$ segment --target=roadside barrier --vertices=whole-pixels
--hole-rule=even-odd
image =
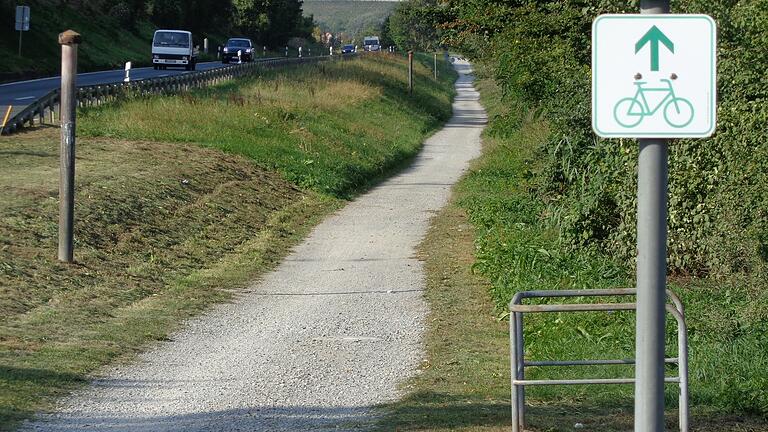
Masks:
[[[329,56],[319,56],[315,57],[287,58],[266,59],[249,63],[226,66],[209,70],[186,73],[173,76],[78,87],[77,92],[77,103],[79,107],[86,107],[97,106],[124,97],[179,93],[195,88],[201,88],[237,78],[255,75],[261,70],[334,60],[338,60],[338,56],[334,58]],[[24,127],[44,123],[47,115],[50,119],[50,123],[54,125],[60,102],[60,89],[57,88],[29,105],[10,119],[0,129],[1,133],[12,133],[18,131]]]
[[[511,392],[512,432],[524,431],[525,409],[525,387],[535,385],[626,384],[635,384],[635,378],[532,380],[525,380],[525,367],[585,366],[592,365],[636,365],[636,359],[537,361],[525,359],[523,323],[523,313],[577,312],[598,311],[636,310],[636,303],[579,303],[523,305],[522,300],[533,298],[565,298],[588,297],[635,296],[637,289],[588,289],[584,290],[554,290],[526,291],[517,293],[509,304],[510,320]],[[667,300],[672,303],[666,305],[666,311],[673,316],[677,323],[678,339],[678,357],[665,358],[665,364],[677,365],[679,376],[665,377],[665,383],[677,383],[679,387],[679,431],[688,432],[689,424],[688,385],[688,363],[687,330],[682,302],[673,292],[667,289]]]

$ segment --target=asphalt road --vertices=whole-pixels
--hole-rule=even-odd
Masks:
[[[13,106],[13,114],[22,110],[28,105],[61,85],[60,76],[9,83],[0,85],[0,124],[2,121],[2,117],[5,113],[8,106]],[[126,72],[122,69],[78,74],[77,86],[84,86],[122,82]],[[131,69],[131,80],[163,77],[189,73],[182,68],[170,68],[166,70],[155,70],[151,67]],[[197,64],[197,71],[208,70],[226,66],[218,62],[206,62]]]
[[[431,217],[448,201],[452,186],[469,167],[469,161],[480,154],[480,136],[487,119],[472,83],[471,65],[459,60],[454,65],[460,73],[451,121],[427,141],[412,166],[366,193],[316,227],[312,234],[274,271],[252,285],[233,302],[218,306],[188,323],[185,329],[142,355],[136,363],[107,370],[89,386],[62,402],[55,413],[43,414],[20,428],[26,432],[106,431],[111,432],[355,431],[368,430],[379,414],[375,406],[401,397],[403,383],[416,374],[424,358],[423,337],[428,308],[423,296],[426,276],[415,250],[428,229]]]

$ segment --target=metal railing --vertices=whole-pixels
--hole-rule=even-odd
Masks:
[[[344,59],[351,57],[338,55],[294,58],[276,58],[225,66],[209,70],[188,73],[172,76],[79,87],[77,91],[78,107],[95,106],[123,97],[174,93],[217,84],[221,82],[237,78],[256,74],[260,70],[279,67]],[[45,122],[46,116],[50,117],[50,123],[54,125],[57,109],[60,102],[60,89],[55,89],[32,103],[16,114],[10,119],[0,133],[13,133],[28,125],[41,124]]]
[[[635,359],[542,361],[526,361],[525,356],[523,330],[523,314],[532,313],[636,310],[636,303],[579,303],[528,305],[521,304],[524,299],[537,298],[609,297],[614,296],[633,296],[637,294],[637,289],[595,289],[591,290],[549,290],[520,292],[515,295],[509,306],[510,314],[510,350],[512,370],[511,385],[512,432],[523,432],[525,420],[525,386],[538,385],[620,384],[635,384],[635,378],[628,378],[525,380],[525,367],[547,367],[597,365],[635,365]],[[666,305],[666,311],[674,317],[677,323],[678,337],[678,357],[665,358],[665,364],[674,364],[678,366],[678,376],[665,377],[665,383],[677,383],[679,387],[679,431],[687,432],[689,427],[687,330],[682,302],[673,292],[667,289],[667,299],[672,303]]]

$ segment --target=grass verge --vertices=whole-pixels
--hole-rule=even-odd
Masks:
[[[90,374],[104,364],[126,360],[153,341],[163,340],[189,317],[217,302],[228,301],[238,289],[272,267],[324,216],[343,205],[345,199],[401,165],[418,152],[425,137],[449,115],[453,79],[446,73],[443,81],[426,86],[429,70],[419,71],[423,86],[415,99],[406,97],[404,60],[382,56],[316,68],[271,71],[259,80],[234,82],[221,87],[179,96],[124,101],[119,105],[81,112],[80,130],[91,136],[78,139],[75,244],[76,264],[66,266],[55,261],[57,232],[58,129],[44,128],[0,138],[0,300],[0,430],[13,430],[19,421],[52,406],[55,398],[86,382]],[[321,76],[313,82],[316,98],[310,97],[307,83],[316,73]]]
[[[597,251],[567,251],[559,246],[557,227],[543,226],[539,215],[547,209],[535,195],[536,151],[548,134],[546,122],[525,114],[513,130],[499,130],[497,120],[517,115],[500,103],[501,94],[490,80],[477,83],[492,120],[484,136],[484,153],[458,185],[452,203],[436,217],[421,248],[427,273],[427,298],[431,307],[426,340],[429,361],[418,376],[408,383],[404,399],[385,407],[381,430],[423,430],[500,431],[509,429],[509,364],[507,320],[503,318],[503,306],[516,290],[631,286],[630,273]],[[692,431],[768,431],[767,419],[751,410],[750,389],[765,385],[762,321],[762,303],[744,305],[744,290],[754,290],[756,281],[732,280],[719,286],[713,281],[674,280],[671,288],[682,295],[690,327]],[[600,314],[527,315],[526,320],[526,354],[530,359],[545,360],[634,357],[634,315],[626,313]],[[564,387],[546,386],[528,388],[528,423],[531,431],[571,431],[576,423],[582,423],[585,430],[624,431],[632,429],[632,388],[623,386],[606,387],[592,386]],[[609,368],[528,369],[527,379],[633,376],[631,368]],[[667,395],[667,430],[677,430],[676,391],[670,385]],[[668,351],[674,351],[674,326],[669,333]],[[737,332],[739,321],[750,324]]]

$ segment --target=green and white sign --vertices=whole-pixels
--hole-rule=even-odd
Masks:
[[[716,24],[711,17],[704,15],[628,15],[601,15],[593,22],[592,37],[592,125],[597,135],[604,137],[660,138],[708,137],[714,132],[716,121]]]

